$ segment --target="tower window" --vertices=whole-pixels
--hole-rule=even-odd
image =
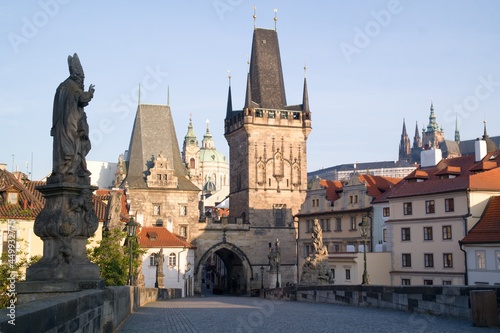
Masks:
[[[194,169],[195,167],[195,159],[193,158],[191,158],[189,162],[189,167],[190,169]]]

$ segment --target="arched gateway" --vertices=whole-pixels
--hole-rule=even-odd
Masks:
[[[206,251],[196,265],[195,276],[195,293],[204,293],[208,292],[218,294],[232,294],[237,295],[250,293],[250,280],[253,275],[252,267],[248,258],[243,251],[233,244],[221,242],[216,244]]]

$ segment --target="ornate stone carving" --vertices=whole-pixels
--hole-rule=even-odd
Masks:
[[[96,187],[90,186],[90,173],[86,167],[85,157],[90,149],[90,142],[88,137],[89,129],[83,109],[93,97],[94,89],[91,84],[88,92],[83,91],[83,83],[84,75],[78,56],[74,54],[68,58],[70,77],[60,84],[56,91],[54,102],[52,135],[53,139],[53,171],[45,186],[41,186],[37,188],[44,196],[46,200],[44,208],[37,217],[34,224],[34,233],[44,241],[43,256],[41,260],[27,269],[27,280],[38,281],[71,280],[80,281],[99,280],[99,267],[88,260],[86,253],[86,240],[94,234],[98,227],[98,219],[95,213],[92,192]]]
[[[315,219],[313,229],[311,235],[314,251],[306,260],[302,269],[302,274],[300,282],[302,284],[311,284],[315,285],[322,284],[333,284],[333,277],[328,264],[328,251],[322,240],[322,229],[317,218]]]

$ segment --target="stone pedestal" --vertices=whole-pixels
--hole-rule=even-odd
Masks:
[[[281,287],[283,287],[282,285],[281,278],[281,274],[278,275],[278,278],[277,277],[277,273],[275,272],[269,272],[269,288],[276,288],[276,284],[277,280],[278,279],[280,288]]]
[[[51,183],[49,178],[48,184],[37,188],[44,195],[46,202],[43,209],[36,219],[34,225],[34,233],[43,240],[43,256],[41,260],[28,268],[26,272],[26,282],[32,282],[43,290],[44,281],[50,290],[55,291],[58,285],[63,293],[69,289],[93,289],[100,286],[99,279],[99,267],[88,260],[86,253],[86,243],[88,238],[94,234],[98,226],[98,220],[94,210],[94,206],[92,198],[92,191],[98,188],[88,185],[69,183]]]
[[[157,288],[165,288],[164,281],[164,274],[157,276],[157,285],[154,286]]]
[[[318,256],[311,259],[307,260],[302,269],[302,273],[300,281],[300,284],[309,285],[322,285],[333,284],[333,277],[327,260],[327,256]]]

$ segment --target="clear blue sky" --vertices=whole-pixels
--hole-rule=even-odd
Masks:
[[[232,78],[233,108],[243,107],[248,57],[250,53],[253,27],[253,6],[257,6],[257,27],[274,29],[273,9],[277,7],[277,23],[288,104],[301,104],[304,69],[306,64],[313,129],[308,140],[308,171],[343,163],[397,160],[403,117],[412,139],[416,120],[421,130],[428,122],[430,101],[433,100],[438,123],[444,128],[446,139],[453,139],[457,114],[462,141],[482,135],[485,118],[490,136],[500,135],[500,19],[500,2],[495,0],[391,1],[324,1],[320,4],[303,1],[196,0],[192,1],[101,1],[42,0],[38,1],[3,1],[0,7],[0,128],[1,137],[0,160],[12,169],[13,154],[15,167],[24,172],[33,152],[34,180],[51,172],[52,139],[50,133],[54,90],[68,75],[67,56],[76,52],[80,57],[86,76],[85,85],[95,84],[95,97],[86,109],[94,146],[86,159],[114,162],[128,146],[137,104],[137,86],[143,82],[141,103],[166,104],[168,84],[170,88],[170,102],[180,145],[192,114],[195,131],[201,141],[208,118],[217,149],[228,156],[228,147],[223,135],[223,122],[226,110],[229,68]]]

